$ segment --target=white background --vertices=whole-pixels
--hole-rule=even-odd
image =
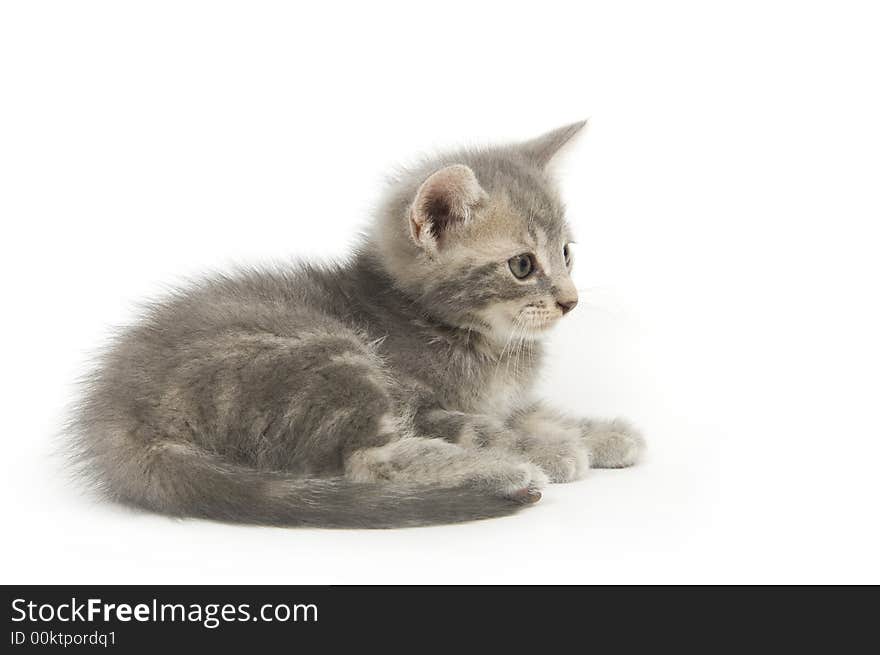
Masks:
[[[2,576],[2,583],[781,582],[880,582],[878,551],[878,249],[880,128],[878,21],[869,3],[809,2],[666,3],[502,2],[363,3],[155,2],[4,2],[0,13],[0,210],[2,225]],[[627,471],[596,471],[580,483],[550,488],[541,503],[511,518],[458,526],[378,532],[268,529],[166,519],[97,503],[65,479],[54,439],[77,376],[110,327],[130,319],[135,302],[191,275],[241,262],[342,255],[365,223],[392,167],[434,148],[520,139],[590,115],[593,125],[557,168],[579,243],[576,272],[583,302],[553,335],[543,388],[574,413],[629,416],[644,428],[651,449],[645,465]]]

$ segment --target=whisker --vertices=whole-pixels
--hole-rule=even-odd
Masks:
[[[502,361],[504,360],[505,354],[512,342],[516,329],[512,329],[504,346],[499,354],[494,374],[497,376],[498,370]],[[509,370],[509,360],[508,365],[506,371]],[[516,324],[516,319],[514,322],[514,328]]]
[[[522,351],[522,336],[524,333],[524,326],[526,319],[525,314],[520,313],[514,323],[514,333],[516,346],[513,355],[513,372],[514,376],[518,376],[519,367],[518,367],[520,355]]]

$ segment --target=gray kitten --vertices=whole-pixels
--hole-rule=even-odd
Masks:
[[[540,337],[578,302],[571,278],[570,234],[559,199],[544,168],[550,159],[585,124],[578,122],[523,144],[447,154],[408,172],[397,179],[372,228],[348,262],[328,267],[302,264],[276,270],[250,270],[206,280],[150,306],[140,321],[117,338],[90,379],[72,422],[77,455],[90,479],[115,500],[167,514],[272,525],[381,528],[446,523],[505,515],[539,499],[542,485],[579,479],[589,467],[626,467],[636,462],[644,448],[642,438],[625,423],[567,418],[529,397],[541,356]]]

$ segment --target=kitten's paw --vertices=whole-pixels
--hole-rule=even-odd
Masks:
[[[548,478],[540,468],[529,462],[513,462],[509,460],[503,460],[474,474],[468,482],[479,488],[485,489],[491,493],[505,497],[518,502],[535,502],[541,498],[540,490],[548,483]]]
[[[524,504],[532,504],[538,501],[542,498],[542,493],[538,490],[530,488],[525,488],[520,490],[519,490],[508,496],[512,500]]]
[[[640,432],[626,421],[621,419],[616,419],[612,421],[586,421],[585,426],[585,438],[590,452],[593,468],[620,468],[632,466],[640,461],[645,449],[645,441]]]
[[[518,442],[518,446],[527,458],[544,472],[551,482],[557,483],[574,481],[581,478],[591,466],[590,453],[580,439],[569,437],[524,436]]]

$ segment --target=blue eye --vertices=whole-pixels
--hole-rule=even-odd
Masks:
[[[513,275],[518,279],[523,279],[528,277],[535,269],[534,257],[528,253],[515,256],[509,259],[508,262],[509,267]]]

